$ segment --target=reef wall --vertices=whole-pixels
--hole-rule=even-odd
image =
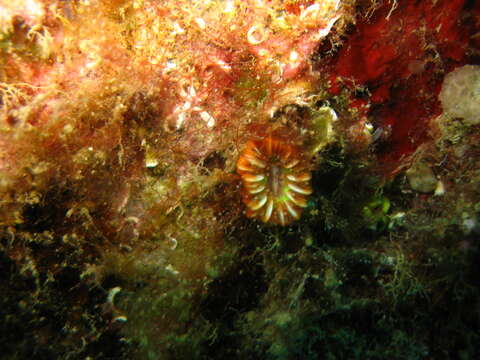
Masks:
[[[0,294],[0,346],[6,359],[257,359],[407,359],[475,358],[480,356],[480,296],[478,275],[480,222],[480,111],[480,5],[476,1],[456,0],[401,1],[391,0],[192,1],[115,0],[0,0]]]

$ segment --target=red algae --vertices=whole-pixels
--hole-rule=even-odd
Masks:
[[[369,99],[372,105],[369,115],[375,118],[377,128],[391,128],[391,136],[381,154],[387,173],[401,166],[401,160],[410,154],[428,138],[429,122],[441,112],[437,98],[444,72],[449,71],[456,65],[462,65],[468,60],[466,51],[471,37],[475,31],[475,25],[463,26],[464,16],[474,16],[465,8],[466,2],[462,0],[413,3],[409,2],[395,2],[396,6],[386,2],[377,10],[358,23],[354,33],[348,37],[341,49],[331,62],[331,93],[339,94],[339,78],[348,86],[367,86],[370,94]]]

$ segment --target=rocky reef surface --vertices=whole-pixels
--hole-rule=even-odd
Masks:
[[[466,0],[399,1],[395,0],[207,0],[0,0],[0,329],[0,359],[474,359],[480,357],[480,284],[478,275],[480,226],[480,3]]]

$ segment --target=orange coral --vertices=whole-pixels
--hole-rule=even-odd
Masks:
[[[259,140],[249,140],[237,163],[237,172],[241,177],[243,185],[242,192],[243,201],[247,207],[246,216],[253,218],[257,218],[266,223],[270,223],[284,226],[300,218],[303,210],[307,205],[308,196],[313,192],[310,183],[311,176],[308,161],[303,157],[299,148],[281,138],[268,135]]]

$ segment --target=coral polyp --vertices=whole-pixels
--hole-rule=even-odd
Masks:
[[[247,208],[246,215],[251,218],[256,218],[266,223],[285,226],[300,218],[303,210],[307,205],[308,196],[313,192],[310,183],[311,177],[308,160],[302,156],[300,148],[279,137],[268,135],[261,139],[248,141],[237,162],[237,172],[242,178],[242,198]]]

